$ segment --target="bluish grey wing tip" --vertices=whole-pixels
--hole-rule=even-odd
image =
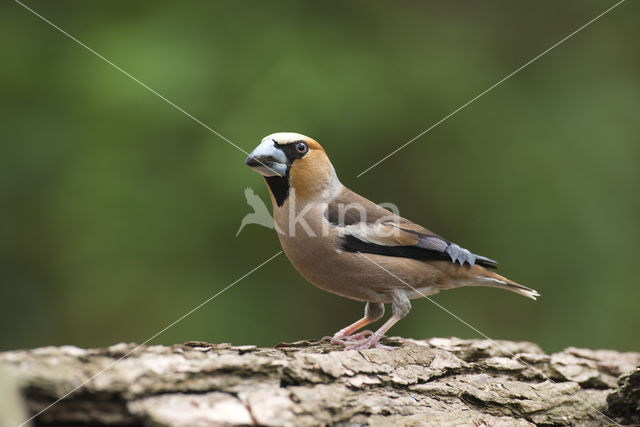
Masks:
[[[472,253],[468,250],[459,246],[459,245],[452,243],[446,247],[445,252],[450,256],[453,263],[457,263],[462,266],[466,263],[473,267],[477,263],[483,266],[496,268],[498,263],[497,261],[481,256]]]
[[[456,244],[451,243],[446,247],[445,251],[450,257],[453,263],[457,263],[461,265],[461,266],[467,263],[473,266],[476,259],[474,255],[469,251],[461,247]]]

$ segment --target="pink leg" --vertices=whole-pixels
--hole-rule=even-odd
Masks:
[[[339,331],[332,337],[326,337],[322,339],[330,339],[332,344],[350,345],[362,343],[368,336],[373,334],[373,331],[366,330],[358,333],[354,333],[367,325],[368,325],[376,321],[382,317],[384,313],[384,305],[381,303],[373,303],[367,302],[365,309],[365,317]]]
[[[352,343],[345,348],[348,350],[356,350],[374,348],[381,348],[387,350],[395,350],[394,347],[385,346],[379,343],[380,340],[388,330],[407,314],[411,308],[410,301],[403,290],[398,289],[394,291],[392,305],[393,314],[378,330],[369,337]]]
[[[373,321],[365,317],[339,331],[332,337],[324,337],[329,338],[332,344],[338,344],[347,345],[359,341],[363,339],[368,335],[374,334],[370,331],[363,331],[357,334],[352,335],[352,334],[368,324],[373,323]]]
[[[395,350],[395,347],[386,346],[379,343],[380,340],[389,329],[403,317],[403,316],[392,315],[378,330],[369,337],[349,344],[346,348],[348,350],[356,350],[374,348],[381,348],[387,350]]]

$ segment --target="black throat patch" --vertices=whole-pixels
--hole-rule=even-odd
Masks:
[[[288,197],[290,189],[288,170],[286,176],[274,176],[264,177],[267,184],[276,201],[277,206],[280,207],[282,206]]]
[[[289,196],[290,188],[290,183],[289,176],[291,165],[297,159],[304,157],[305,153],[298,152],[295,148],[295,144],[300,142],[305,143],[301,140],[286,144],[279,144],[273,139],[274,146],[284,152],[288,160],[288,166],[284,177],[276,176],[264,177],[267,184],[276,201],[277,206],[281,207]]]

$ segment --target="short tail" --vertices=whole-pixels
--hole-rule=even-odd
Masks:
[[[477,286],[485,286],[506,289],[532,299],[535,301],[540,294],[537,291],[533,289],[509,280],[508,279],[502,280],[496,278],[486,277],[479,277],[478,280]]]
[[[473,279],[460,282],[458,286],[478,286],[499,288],[509,290],[529,298],[536,300],[540,294],[535,290],[515,282],[495,273],[487,271],[488,276],[478,276]]]
[[[541,295],[535,290],[515,282],[477,264],[471,267],[461,267],[452,263],[443,263],[437,263],[439,270],[449,279],[437,287],[440,290],[450,289],[467,286],[475,286],[492,287],[509,290],[534,300]]]

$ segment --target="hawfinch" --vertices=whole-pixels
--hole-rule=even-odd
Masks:
[[[276,230],[283,249],[293,265],[306,279],[319,288],[355,300],[366,302],[364,318],[338,331],[330,342],[345,345],[347,349],[388,348],[379,343],[382,336],[399,320],[409,313],[411,299],[432,295],[440,291],[465,286],[486,286],[506,289],[533,299],[540,295],[536,291],[512,281],[494,272],[497,262],[469,251],[420,226],[385,209],[345,187],[339,180],[333,167],[323,148],[315,140],[297,133],[275,133],[264,138],[244,162],[263,176],[271,196]],[[392,303],[392,316],[374,333],[367,331],[356,333],[359,329],[383,317],[385,303]]]

